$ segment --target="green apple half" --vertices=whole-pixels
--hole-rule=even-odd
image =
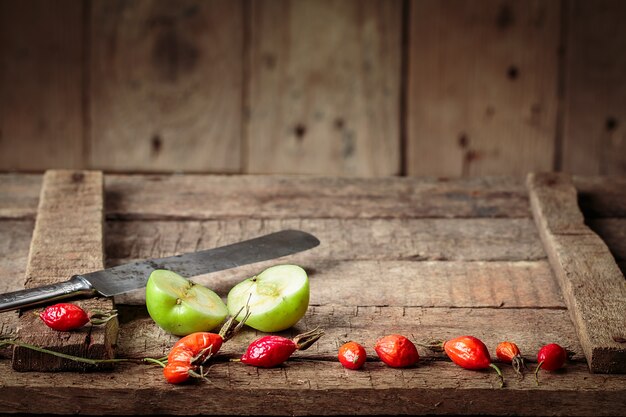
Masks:
[[[231,289],[227,298],[227,306],[231,315],[235,315],[243,307],[249,304],[250,317],[246,321],[246,325],[263,332],[275,332],[287,329],[295,324],[303,317],[307,310],[309,302],[309,282],[308,277],[304,269],[296,265],[279,265],[268,268],[257,275],[241,282]],[[239,320],[243,318],[244,311],[235,319]]]
[[[209,331],[213,329],[225,319],[228,314],[228,309],[222,300],[216,293],[205,287],[195,283],[169,270],[156,270],[151,273],[146,286],[146,306],[150,316],[164,330],[175,335],[182,336],[201,331]]]

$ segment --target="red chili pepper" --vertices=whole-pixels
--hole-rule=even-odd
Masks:
[[[391,334],[383,337],[377,340],[374,349],[381,360],[389,366],[398,368],[407,367],[413,365],[419,361],[419,354],[414,344],[404,336],[395,334]]]
[[[167,358],[167,365],[164,366],[163,373],[168,383],[177,384],[187,381],[190,377],[201,378],[206,378],[203,369],[203,365],[214,355],[219,351],[223,343],[233,337],[243,326],[249,315],[248,311],[246,315],[239,323],[235,325],[235,317],[239,316],[240,311],[227,321],[218,334],[206,332],[198,332],[187,335],[176,342],[170,351]]]
[[[60,303],[46,307],[39,315],[40,319],[49,327],[58,331],[70,331],[81,327],[90,322],[95,325],[101,324],[105,323],[117,315],[115,310],[105,312],[95,311],[88,313],[78,305],[70,303]]]
[[[498,344],[496,348],[496,356],[503,362],[511,364],[517,374],[522,375],[521,370],[522,367],[526,367],[520,351],[518,347],[514,342],[505,341]]]
[[[486,369],[490,367],[496,370],[500,379],[501,387],[503,386],[504,382],[502,374],[499,368],[491,362],[490,354],[485,344],[477,338],[472,336],[462,336],[444,342],[443,348],[449,358],[456,364],[466,369],[475,370]]]
[[[538,365],[535,372],[535,377],[537,384],[539,384],[538,373],[540,369],[544,369],[548,371],[554,371],[560,369],[564,365],[567,358],[567,351],[558,344],[552,343],[542,347],[537,354]]]
[[[202,376],[202,371],[198,375],[196,371],[213,355],[219,351],[225,339],[219,334],[204,332],[197,332],[184,337],[175,343],[168,356],[168,362],[163,371],[165,377],[168,382],[176,384],[184,382],[191,376]]]
[[[283,363],[297,350],[306,350],[322,336],[324,332],[316,328],[308,332],[298,335],[294,339],[290,339],[279,336],[271,335],[262,337],[252,342],[248,347],[246,351],[241,358],[241,362],[250,365],[267,368],[273,367]]]
[[[338,355],[339,362],[347,369],[356,370],[362,367],[366,360],[366,352],[363,346],[355,342],[351,341],[344,344],[339,348]]]

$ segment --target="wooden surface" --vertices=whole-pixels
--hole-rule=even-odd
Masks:
[[[626,73],[624,50],[626,8],[621,0],[582,1],[578,0],[547,1],[481,0],[478,8],[473,0],[343,0],[211,1],[187,0],[173,3],[164,0],[104,1],[63,0],[60,8],[57,0],[0,1],[0,171],[58,168],[97,168],[121,172],[280,173],[354,176],[421,175],[455,177],[511,174],[521,177],[532,170],[625,175]]]
[[[473,0],[455,1],[419,0],[411,2],[410,45],[407,96],[407,167],[409,175],[438,175],[458,177],[472,175],[513,174],[536,170],[549,170],[553,167],[557,104],[557,50],[559,39],[560,2],[483,0],[479,8]]]
[[[566,63],[563,150],[563,167],[566,171],[587,175],[624,175],[626,168],[626,85],[624,77],[626,73],[626,57],[617,51],[626,50],[626,28],[623,23],[626,18],[626,3],[619,0],[604,0],[589,2],[578,0],[570,0],[568,19],[567,59]]]
[[[69,0],[56,2],[36,0],[19,1],[1,0],[0,8],[0,170],[40,170],[44,168],[80,168],[85,164],[83,152],[83,63],[84,55],[83,18],[84,2]]]
[[[401,46],[401,2],[396,0],[387,1],[327,0],[311,2],[282,0],[250,2],[251,34],[249,80],[249,120],[246,133],[247,158],[245,172],[258,173],[323,173],[331,175],[386,176],[400,173],[399,105]]]
[[[250,414],[405,414],[626,415],[622,405],[626,392],[626,376],[589,374],[583,348],[533,222],[528,195],[521,179],[481,178],[452,181],[424,179],[371,179],[221,176],[139,176],[113,175],[105,177],[106,213],[106,263],[112,265],[148,256],[162,256],[220,245],[285,227],[298,227],[317,235],[323,243],[318,248],[293,256],[193,278],[224,296],[234,284],[270,265],[285,262],[300,263],[311,278],[311,305],[303,321],[281,334],[289,337],[319,324],[327,334],[309,350],[297,353],[284,366],[274,369],[258,369],[227,361],[240,355],[250,341],[262,334],[248,329],[224,345],[209,373],[210,383],[173,386],[166,384],[157,365],[120,364],[110,373],[18,373],[11,371],[7,360],[0,360],[0,409],[13,412],[189,414],[188,403],[199,413]],[[509,366],[502,364],[507,386],[498,390],[494,372],[463,371],[440,354],[418,347],[422,359],[416,367],[400,370],[387,367],[376,358],[372,345],[378,337],[391,332],[403,333],[416,342],[471,333],[485,341],[493,355],[496,343],[507,338],[518,343],[532,371],[539,346],[553,341],[566,347],[571,357],[562,372],[541,372],[539,387],[530,374],[520,381]],[[141,293],[117,298],[121,314],[117,357],[137,358],[162,356],[177,339],[156,327],[141,304]],[[0,225],[11,233],[15,256],[23,256],[34,216],[29,199],[12,202],[10,189],[22,193],[40,188],[36,176],[26,177],[22,186],[17,175],[7,182],[0,174],[0,192],[8,203],[1,213],[20,213],[21,218],[0,217]],[[594,221],[604,222],[606,234],[616,242],[623,229],[598,196],[620,180],[576,179],[584,185],[588,211],[596,214]],[[362,372],[344,370],[336,360],[337,347],[349,338],[365,344],[369,358]],[[0,280],[20,286],[1,261]],[[42,401],[25,403],[22,398],[34,390],[42,395]],[[319,211],[310,209],[319,195]],[[18,260],[10,268],[19,272]]]
[[[48,171],[44,177],[25,276],[24,287],[31,288],[67,280],[75,274],[102,269],[104,262],[103,239],[103,175],[99,172],[77,171]],[[42,309],[27,309],[21,311],[17,326],[17,336],[20,341],[64,353],[79,356],[102,359],[113,357],[117,336],[117,318],[102,326],[86,326],[77,331],[69,332],[58,332],[47,327],[39,318],[37,312]],[[81,363],[65,360],[25,348],[15,347],[12,360],[13,368],[20,371],[85,370],[87,366]],[[79,301],[79,305],[88,312],[95,310],[105,311],[113,309],[112,300],[95,298]]]
[[[576,191],[568,175],[560,174],[530,174],[527,180],[534,217],[555,275],[561,287],[591,371],[603,373],[626,372],[626,296],[626,288],[623,275],[617,265],[615,259],[602,239],[584,224],[584,218],[577,205]]]
[[[542,385],[537,387],[532,377],[519,381],[509,372],[510,388],[499,390],[492,374],[462,370],[446,361],[425,362],[410,370],[391,369],[378,362],[367,363],[364,371],[352,372],[341,369],[338,363],[324,360],[294,360],[283,368],[260,370],[235,363],[221,362],[212,368],[210,374],[211,383],[179,387],[164,386],[160,369],[141,365],[120,366],[115,374],[74,374],[72,379],[53,374],[43,374],[34,379],[32,374],[11,374],[11,379],[4,382],[0,404],[6,410],[17,410],[34,413],[55,411],[63,414],[89,413],[128,414],[189,414],[191,403],[196,413],[235,415],[294,415],[403,414],[410,415],[457,414],[526,415],[611,416],[624,415],[625,378],[620,376],[611,377],[589,374],[585,365],[571,365],[566,372],[542,376]],[[56,386],[55,395],[42,395],[38,401],[24,402],[25,392],[49,392],[52,385]],[[576,385],[562,384],[565,378],[577,381]],[[10,371],[0,362],[3,375]]]
[[[221,1],[205,2],[194,0],[173,3],[163,0],[127,2],[97,0],[92,3],[91,18],[90,115],[91,121],[89,134],[90,166],[100,169],[171,170],[237,172],[240,168],[242,84],[242,22],[241,1]]]

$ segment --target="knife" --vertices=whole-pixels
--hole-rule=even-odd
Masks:
[[[151,272],[157,269],[168,269],[187,277],[223,270],[292,254],[316,247],[320,242],[316,237],[308,233],[296,230],[284,230],[237,243],[211,249],[126,264],[94,272],[72,276],[69,280],[62,282],[39,287],[0,294],[0,312],[23,308],[77,296],[92,297],[97,295],[110,297],[144,287]]]

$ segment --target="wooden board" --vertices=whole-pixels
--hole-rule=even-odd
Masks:
[[[478,8],[473,0],[456,1],[417,0],[410,3],[410,37],[408,53],[407,120],[407,171],[409,175],[436,175],[453,177],[495,174],[523,175],[530,170],[552,170],[554,160],[557,105],[557,51],[560,34],[560,2],[484,0]]]
[[[240,159],[242,91],[243,29],[242,2],[229,0],[206,2],[195,0],[174,3],[161,0],[142,0],[131,2],[98,0],[93,2],[90,20],[91,35],[89,162],[91,167],[108,170],[238,172],[241,165]]]
[[[569,177],[563,174],[529,174],[528,185],[533,212],[542,240],[556,276],[560,284],[573,321],[575,325],[591,371],[603,373],[626,372],[626,348],[623,342],[626,338],[626,287],[624,283],[624,277],[604,242],[584,224],[584,219],[576,203],[576,191]]]
[[[0,255],[0,293],[16,291],[23,288],[29,248],[33,230],[34,222],[30,220],[2,220],[0,223]],[[15,337],[17,332],[18,316],[13,312],[0,313],[0,338],[6,338]],[[10,358],[12,351],[8,348],[4,349],[0,348],[0,358]]]
[[[34,229],[26,272],[25,289],[67,280],[73,275],[102,269],[104,261],[103,244],[103,175],[99,172],[77,171],[48,171],[44,176],[36,223]],[[39,318],[34,310],[22,310],[18,324],[17,334],[20,341],[77,356],[96,358],[112,358],[117,336],[117,319],[110,320],[105,326],[87,326],[72,332],[58,332],[47,327]],[[64,360],[17,346],[13,353],[13,368],[20,371],[86,370],[94,367],[81,363]],[[98,310],[105,311],[114,308],[111,300],[94,298],[78,302],[86,311]]]
[[[469,218],[489,218],[493,217],[524,218],[531,216],[526,190],[522,180],[504,177],[483,177],[451,182],[443,179],[383,178],[352,178],[309,176],[250,176],[108,175],[106,181],[108,219],[137,220],[163,219],[180,220],[273,218],[428,218],[448,217]]]
[[[36,215],[41,187],[41,175],[19,174],[14,174],[8,173],[0,175],[0,220],[9,219],[34,219]]]
[[[309,2],[281,0],[277,1],[256,1],[250,3],[250,36],[249,101],[247,109],[245,173],[285,173],[366,176],[394,175],[400,173],[401,1],[365,0],[321,1]]]
[[[108,261],[121,262],[149,258],[157,258],[174,254],[221,246],[284,229],[298,229],[311,233],[319,238],[322,243],[317,247],[302,254],[300,259],[357,261],[362,260],[465,261],[531,261],[545,259],[545,254],[532,219],[331,219],[248,219],[193,221],[115,221],[107,223],[106,253]]]
[[[86,3],[79,0],[62,0],[57,2],[30,0],[19,1],[1,0],[0,5],[0,86],[1,97],[0,116],[0,170],[38,170],[57,167],[78,168],[83,166],[83,62],[85,51],[83,32],[83,11]]]
[[[618,261],[626,261],[626,216],[623,218],[592,219],[585,221],[589,228],[599,235],[609,248],[612,255]]]
[[[563,140],[563,169],[569,172],[585,175],[603,174],[626,175],[626,84],[623,79],[626,72],[626,56],[616,51],[626,51],[626,28],[623,23],[626,18],[626,3],[619,0],[603,0],[591,2],[575,0],[570,2],[567,18],[567,34]]]
[[[183,386],[163,384],[160,367],[140,365],[119,366],[114,374],[73,374],[71,378],[57,374],[12,374],[5,364],[0,362],[0,373],[3,379],[0,407],[9,412],[41,413],[53,410],[58,413],[149,414],[190,414],[190,403],[196,413],[234,415],[332,415],[366,414],[377,415],[397,414],[422,415],[444,414],[537,415],[549,414],[573,416],[624,416],[623,399],[626,395],[626,376],[590,375],[584,365],[574,365],[561,372],[541,375],[541,385],[537,386],[533,378],[517,380],[510,371],[506,372],[508,388],[498,389],[493,373],[464,370],[448,362],[435,361],[423,363],[412,369],[390,369],[379,362],[367,363],[365,369],[359,372],[343,370],[337,362],[306,360],[293,360],[289,365],[273,369],[259,369],[236,363],[222,362],[212,367],[209,376],[211,383]],[[54,395],[40,395],[37,401],[23,401],[34,393],[50,393],[51,386],[55,386]],[[575,385],[563,381],[577,381]]]
[[[220,245],[286,227],[299,227],[321,236],[323,245],[309,252],[195,278],[224,296],[234,283],[275,262],[292,262],[304,265],[311,278],[311,305],[303,321],[281,335],[289,337],[319,324],[327,334],[307,351],[295,353],[291,360],[277,369],[257,369],[228,361],[239,356],[249,342],[263,333],[247,329],[224,345],[209,372],[210,383],[172,386],[165,383],[158,365],[118,364],[112,373],[15,373],[0,359],[0,410],[23,413],[126,413],[189,414],[189,404],[194,404],[194,412],[209,414],[405,414],[626,415],[622,405],[626,390],[625,376],[589,374],[582,345],[529,214],[529,201],[520,181],[482,178],[448,181],[425,179],[346,179],[274,177],[134,176],[114,175],[105,179],[108,216],[105,232],[107,264],[112,265],[144,257],[159,256]],[[443,356],[420,347],[421,362],[415,367],[398,371],[382,365],[371,347],[380,335],[397,331],[417,342],[467,333],[483,338],[491,353],[500,339],[515,340],[533,371],[536,351],[543,343],[556,342],[566,347],[572,358],[559,373],[541,372],[539,387],[530,373],[518,381],[510,366],[502,365],[507,385],[499,390],[494,373],[461,370]],[[120,330],[116,352],[118,357],[135,358],[162,356],[177,339],[159,329],[148,316],[144,306],[120,306]],[[20,217],[0,219],[0,229],[13,237],[8,247],[0,246],[0,272],[3,264],[1,251],[13,248],[21,254],[30,235],[26,227],[34,214],[27,201],[18,201],[5,212],[21,212]],[[365,369],[355,373],[341,368],[335,357],[338,345],[349,338],[362,342],[369,351]],[[591,222],[599,222],[619,241],[618,218],[602,215],[601,205],[590,205],[599,215]],[[4,195],[38,186],[35,181],[23,188],[15,179]],[[35,393],[42,401],[25,403],[24,398]],[[19,286],[18,275],[11,275],[13,287]],[[319,212],[307,207],[319,200]],[[400,214],[393,210],[397,200]]]
[[[336,261],[302,255],[296,255],[194,277],[193,281],[207,286],[224,298],[233,286],[242,280],[257,274],[266,268],[276,264],[287,263],[297,264],[306,269],[311,281],[311,305],[341,305],[358,300],[360,306],[399,306],[414,307],[523,308],[539,307],[546,308],[566,308],[560,290],[554,279],[548,261],[521,262],[397,261],[384,260]],[[115,297],[116,304],[145,304],[145,290],[138,290]],[[374,285],[382,281],[387,282],[384,286]]]
[[[556,341],[568,350],[571,363],[584,362],[584,355],[566,308],[491,309],[487,308],[435,308],[405,307],[390,299],[391,306],[361,306],[361,297],[355,296],[340,304],[310,307],[302,321],[292,328],[276,334],[290,338],[318,326],[325,330],[325,335],[309,349],[294,354],[294,358],[303,358],[335,362],[338,348],[348,340],[356,340],[366,348],[369,361],[379,361],[373,348],[377,339],[386,334],[398,333],[406,335],[409,339],[418,344],[434,340],[444,340],[463,334],[474,334],[485,342],[494,356],[495,345],[503,340],[515,340],[527,361],[536,362],[535,352],[548,341]],[[121,325],[118,352],[121,358],[165,357],[178,338],[159,329],[149,317],[144,307],[122,310],[129,321]],[[227,342],[220,351],[220,355],[227,358],[239,357],[251,342],[265,334],[248,328]],[[424,347],[418,346],[420,357],[425,360],[444,360],[445,354],[435,353]],[[484,327],[486,322],[492,323],[489,328]]]

